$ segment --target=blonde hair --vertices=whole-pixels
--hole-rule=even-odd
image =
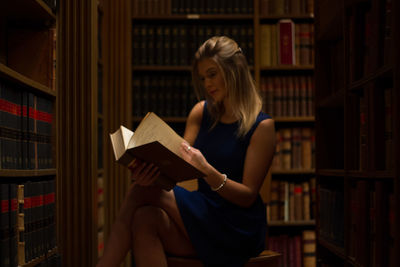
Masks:
[[[201,45],[195,54],[195,58],[193,63],[192,74],[193,85],[198,99],[206,99],[208,104],[207,107],[210,114],[214,121],[212,127],[216,125],[224,111],[223,103],[216,103],[207,93],[199,76],[198,69],[198,63],[202,60],[207,58],[213,60],[217,65],[222,73],[223,78],[228,92],[228,100],[234,109],[234,116],[239,119],[239,125],[238,136],[244,136],[251,128],[261,110],[262,102],[249,69],[246,59],[238,44],[233,40],[225,36],[216,36],[209,39]]]

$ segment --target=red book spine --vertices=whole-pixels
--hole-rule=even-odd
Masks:
[[[295,64],[295,52],[294,39],[295,29],[294,24],[292,20],[284,19],[278,22],[279,45],[279,58],[280,64],[288,65],[292,65]]]

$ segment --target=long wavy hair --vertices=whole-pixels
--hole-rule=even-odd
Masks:
[[[254,80],[251,74],[245,57],[241,49],[235,41],[225,36],[214,36],[202,44],[196,52],[192,68],[192,78],[194,89],[199,100],[206,99],[208,104],[207,108],[213,119],[213,127],[217,124],[224,111],[224,107],[222,103],[215,102],[211,96],[207,93],[199,76],[198,68],[198,64],[201,60],[209,58],[215,62],[222,74],[227,91],[227,97],[230,104],[233,107],[234,115],[239,121],[238,136],[244,136],[250,130],[262,108],[262,102],[259,94],[256,88]]]

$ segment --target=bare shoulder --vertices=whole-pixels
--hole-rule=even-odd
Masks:
[[[184,139],[190,144],[193,145],[199,131],[202,119],[204,106],[204,101],[200,101],[193,107],[187,119],[185,131],[184,135]]]
[[[275,123],[273,119],[269,118],[261,121],[256,129],[256,131],[260,131],[265,132],[274,131],[275,127],[274,128]]]
[[[190,112],[188,118],[188,122],[200,123],[202,119],[203,112],[204,106],[205,101],[203,100],[194,105],[194,106]]]
[[[263,143],[268,140],[268,142],[276,143],[275,142],[275,123],[273,119],[266,119],[262,121],[261,121],[257,127],[251,139],[253,139],[250,141],[257,143]]]

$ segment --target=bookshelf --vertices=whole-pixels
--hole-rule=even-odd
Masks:
[[[316,35],[316,127],[317,220],[317,255],[320,266],[397,266],[400,262],[398,253],[399,249],[399,201],[400,197],[399,168],[395,163],[399,158],[399,77],[399,52],[395,49],[399,44],[399,37],[395,34],[399,29],[398,13],[400,5],[398,0],[367,0],[363,1],[341,1],[333,3],[326,1],[316,1],[315,29]]]
[[[58,250],[56,229],[57,215],[56,204],[58,179],[56,165],[56,122],[55,124],[57,94],[55,65],[56,61],[57,19],[55,1],[30,0],[22,0],[8,3],[2,2],[0,6],[0,100],[1,104],[0,113],[0,198],[3,204],[0,213],[1,222],[0,226],[2,234],[0,239],[0,266],[32,266],[49,263],[53,266],[60,266],[60,257]]]
[[[190,82],[191,59],[199,45],[210,37],[216,35],[228,35],[238,42],[247,57],[250,67],[265,103],[265,111],[275,119],[277,130],[296,128],[295,133],[307,128],[307,136],[300,138],[297,143],[296,166],[276,167],[270,172],[261,191],[266,204],[271,201],[268,183],[272,180],[298,183],[308,182],[315,177],[315,166],[313,152],[313,131],[315,122],[314,107],[314,79],[313,26],[314,20],[312,0],[300,0],[293,6],[287,0],[287,5],[281,6],[285,1],[268,1],[260,0],[238,1],[199,1],[195,0],[182,2],[171,0],[150,1],[132,0],[132,112],[131,117],[132,125],[137,125],[147,111],[154,111],[159,115],[179,133],[183,134],[186,117],[195,100]],[[278,61],[278,38],[278,22],[284,19],[291,19],[293,36],[298,40],[302,37],[302,42],[293,40],[293,51],[297,58],[289,64]],[[292,221],[281,219],[271,221],[269,235],[276,236],[289,234],[299,240],[304,231],[313,231],[315,227],[315,219],[311,218]],[[303,165],[301,158],[302,139],[308,140],[304,143],[305,151],[308,155],[308,162]],[[265,51],[269,51],[268,60],[264,58]],[[263,28],[267,28],[267,38],[264,34]],[[191,190],[196,187],[191,184],[187,187]],[[276,53],[274,61],[272,54],[272,50]],[[283,248],[273,247],[283,252]],[[164,104],[172,101],[173,105]],[[278,156],[284,154],[282,149]],[[316,191],[309,186],[311,192]],[[272,41],[272,31],[275,35]],[[312,204],[310,195],[310,209]],[[287,142],[292,142],[290,137]],[[289,255],[288,250],[284,254]]]

